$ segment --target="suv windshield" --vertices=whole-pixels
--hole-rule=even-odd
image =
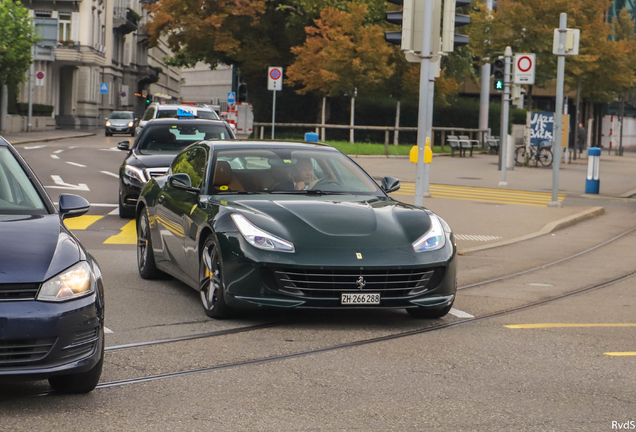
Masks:
[[[296,194],[331,194],[384,195],[375,182],[361,169],[346,156],[338,152],[326,150],[270,149],[256,148],[254,149],[224,150],[217,152],[212,191],[213,194],[249,193]]]
[[[141,154],[154,154],[177,153],[184,148],[195,142],[203,140],[228,140],[232,138],[225,126],[221,124],[212,124],[208,122],[202,122],[197,124],[188,123],[174,124],[148,125],[145,133],[140,136],[137,148]]]
[[[22,167],[7,147],[0,147],[0,214],[22,214],[26,215],[43,214],[47,214],[43,201]]]
[[[177,116],[177,109],[160,109],[157,113],[156,118],[173,118]],[[196,109],[196,114],[199,118],[206,119],[220,119],[213,111],[205,111],[201,109]]]
[[[133,113],[131,112],[114,112],[110,115],[109,119],[133,119]]]

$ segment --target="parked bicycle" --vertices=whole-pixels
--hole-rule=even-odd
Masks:
[[[524,146],[517,148],[515,152],[515,164],[518,166],[523,166],[528,158],[528,164],[533,162],[536,167],[540,163],[541,165],[546,167],[551,166],[553,158],[553,154],[551,149],[552,145],[551,141],[540,141],[538,147],[534,145],[530,146],[530,154],[526,158],[526,147]]]

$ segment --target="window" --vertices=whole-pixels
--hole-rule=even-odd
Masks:
[[[51,16],[52,15],[50,11],[35,11],[35,17],[38,18],[50,18]]]
[[[60,12],[58,18],[58,41],[68,41],[72,40],[71,25],[71,13],[66,13]]]
[[[205,170],[207,159],[207,151],[201,147],[196,147],[185,152],[178,156],[173,163],[171,170],[172,174],[178,174],[183,173],[188,174],[191,180],[192,187],[199,188],[205,179]]]
[[[47,214],[45,207],[37,191],[21,166],[10,151],[5,147],[0,147],[0,214],[23,214],[27,215],[40,214]]]
[[[202,140],[226,140],[231,139],[225,126],[218,124],[205,124],[208,122],[202,122],[197,124],[187,123],[175,120],[175,124],[157,124],[149,123],[144,129],[144,133],[140,135],[137,149],[143,154],[177,153],[189,145]]]

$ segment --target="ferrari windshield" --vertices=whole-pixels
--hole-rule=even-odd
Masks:
[[[256,149],[222,150],[217,152],[212,185],[212,194],[251,193],[294,194],[347,194],[384,195],[376,183],[361,169],[342,153],[331,150],[272,149],[254,148]]]
[[[211,122],[198,122],[197,124],[182,122],[175,120],[175,124],[166,124],[148,125],[146,131],[140,138],[137,149],[143,154],[154,154],[177,153],[192,143],[203,140],[227,140],[232,139],[225,125]]]
[[[8,148],[4,147],[0,147],[0,214],[21,214],[30,215],[47,213],[43,201],[28,176]]]

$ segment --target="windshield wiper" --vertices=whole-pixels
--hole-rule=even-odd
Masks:
[[[334,191],[312,190],[280,190],[276,191],[271,191],[272,194],[295,194],[316,195],[348,195],[348,192],[338,191]]]
[[[223,191],[217,192],[217,195],[236,194],[248,195],[257,194],[268,194],[271,192],[267,191],[257,191],[247,190],[244,190],[240,191]]]

